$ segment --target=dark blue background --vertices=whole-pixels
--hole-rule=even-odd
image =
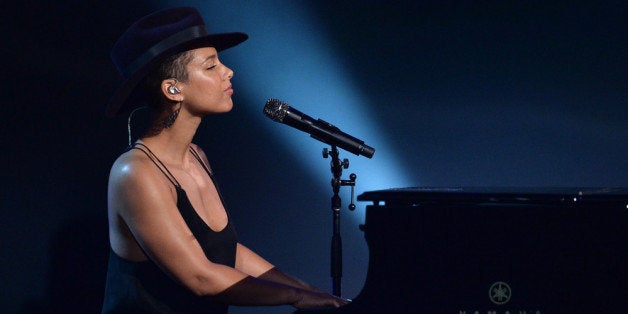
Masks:
[[[330,36],[328,43],[343,54],[346,69],[373,106],[366,108],[378,123],[370,127],[375,133],[384,134],[391,152],[376,151],[371,167],[398,167],[417,186],[628,186],[628,132],[626,38],[627,7],[623,1],[546,2],[534,1],[427,2],[423,1],[324,1],[307,4],[307,9]],[[4,286],[0,302],[7,313],[60,312],[90,313],[100,310],[107,256],[106,187],[109,166],[126,145],[126,118],[106,119],[103,114],[104,105],[120,81],[107,55],[117,36],[135,19],[168,4],[153,2],[108,1],[94,4],[86,1],[40,2],[2,3],[2,109],[4,120],[1,127],[2,173],[0,224],[2,232],[1,281]],[[329,291],[330,189],[317,183],[331,177],[324,160],[318,175],[299,161],[290,145],[270,135],[268,128],[283,128],[259,117],[263,103],[246,82],[256,79],[256,73],[242,73],[227,53],[222,60],[236,70],[236,109],[227,115],[211,117],[201,126],[196,140],[209,154],[242,241],[285,270]],[[344,211],[342,230],[345,241],[345,296],[354,297],[363,285],[368,253],[358,227],[360,214]],[[377,164],[377,157],[386,153],[398,157],[400,165]],[[280,45],[252,40],[244,48],[254,60],[256,45]],[[220,29],[239,30],[236,16]],[[210,8],[227,8],[229,4],[206,4]],[[252,310],[235,308],[233,312],[247,313]],[[303,37],[316,30],[303,28]],[[358,175],[370,169],[357,168]],[[225,11],[207,9],[219,15]],[[290,306],[279,309],[290,313]]]

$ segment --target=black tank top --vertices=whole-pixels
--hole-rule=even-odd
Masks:
[[[122,258],[110,250],[104,302],[102,313],[228,313],[228,306],[206,297],[202,298],[195,295],[189,290],[169,277],[152,261],[133,262]],[[229,216],[227,226],[219,232],[213,231],[201,218],[192,206],[185,192],[174,177],[160,160],[144,144],[138,143],[130,149],[138,149],[145,153],[174,185],[177,193],[177,206],[183,218],[202,248],[206,256],[211,262],[235,267],[235,261],[237,237]],[[203,167],[217,188],[215,180],[212,174],[194,149],[190,147],[190,151]],[[220,199],[224,206],[224,201],[219,192]]]

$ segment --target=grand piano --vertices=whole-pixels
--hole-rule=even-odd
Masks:
[[[368,202],[363,230],[369,250],[369,261],[365,285],[351,304],[338,309],[298,311],[294,313],[412,313],[491,314],[590,313],[628,313],[628,190],[621,188],[553,188],[406,188],[364,192],[357,200]]]

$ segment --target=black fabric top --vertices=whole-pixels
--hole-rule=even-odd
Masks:
[[[228,313],[228,305],[217,302],[209,298],[200,298],[168,276],[151,260],[136,262],[129,261],[120,257],[112,250],[110,254],[108,268],[104,302],[102,313]],[[218,232],[214,231],[202,220],[193,207],[188,198],[186,193],[161,161],[145,146],[138,144],[132,148],[142,150],[159,168],[175,186],[177,194],[177,206],[183,218],[199,243],[208,259],[212,262],[234,267],[237,241],[236,233],[230,218],[224,229]],[[206,171],[215,184],[214,178],[208,168],[201,160],[196,152],[190,148],[190,150]]]

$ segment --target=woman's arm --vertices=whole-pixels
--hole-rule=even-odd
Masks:
[[[138,153],[129,152],[119,159],[111,169],[109,187],[109,209],[111,214],[123,222],[131,233],[133,239],[125,239],[127,243],[137,242],[143,252],[166,273],[198,295],[207,296],[218,294],[242,279],[246,278],[247,274],[223,265],[212,263],[206,258],[199,244],[187,226],[176,206],[176,192],[171,184],[155,166],[152,162]]]
[[[229,304],[254,305],[271,305],[290,304],[298,308],[336,307],[342,305],[342,300],[326,294],[316,293],[286,285],[255,278],[235,268],[213,263],[207,259],[199,244],[181,216],[176,206],[176,192],[169,181],[157,170],[152,162],[138,154],[127,153],[115,163],[110,174],[109,193],[110,218],[116,219],[127,227],[133,237],[126,242],[136,241],[142,251],[166,273],[200,297],[210,297]]]
[[[323,292],[318,289],[308,284],[297,278],[291,276],[285,273],[245,246],[239,243],[238,242],[236,258],[236,268],[243,272],[260,279],[266,280],[291,286],[306,290],[318,292]]]

